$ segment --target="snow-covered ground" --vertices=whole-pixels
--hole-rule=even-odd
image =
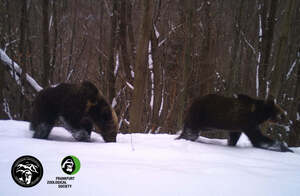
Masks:
[[[53,195],[70,195],[74,196],[93,195],[101,196],[112,195],[121,196],[126,195],[133,196],[180,195],[185,196],[198,195],[259,196],[275,195],[290,196],[300,196],[300,148],[292,148],[296,153],[281,153],[253,148],[245,137],[241,138],[237,147],[228,147],[225,140],[211,140],[200,137],[196,143],[183,140],[173,140],[177,136],[162,134],[157,135],[141,134],[118,134],[117,143],[104,143],[101,137],[96,134],[92,133],[92,142],[76,142],[67,131],[62,128],[54,128],[48,140],[32,139],[32,131],[29,131],[27,122],[13,121],[0,121],[0,172],[0,196]],[[44,175],[39,184],[30,188],[24,188],[16,184],[11,177],[11,167],[14,161],[22,155],[32,155],[40,160],[44,169]],[[53,180],[57,177],[67,176],[60,168],[61,159],[69,155],[75,155],[81,161],[81,169],[76,175],[71,188],[58,188],[57,185],[47,184],[47,180]]]

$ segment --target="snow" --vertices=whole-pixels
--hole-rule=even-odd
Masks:
[[[7,115],[9,119],[13,119],[12,115],[11,114],[9,105],[6,99],[4,97],[3,100],[3,107],[4,111]]]
[[[131,77],[134,78],[135,76],[134,70],[133,72],[131,65],[130,67],[131,69]]]
[[[53,20],[53,15],[51,15],[50,18],[49,22],[49,26],[48,31],[50,32]]]
[[[126,80],[126,84],[130,89],[134,90],[134,86],[128,82]]]
[[[258,53],[257,61],[256,76],[256,96],[259,96],[259,73],[261,61],[261,50],[259,50]],[[259,44],[262,45],[262,39],[263,35],[262,26],[262,17],[260,13],[258,14],[259,20],[259,31],[258,36]],[[261,4],[258,4],[258,9],[260,12],[261,8]]]
[[[158,47],[161,47],[168,39],[171,35],[171,34],[176,32],[177,29],[183,26],[183,24],[178,24],[180,25],[174,26],[173,24],[169,24],[172,26],[170,31],[168,32],[167,37],[163,39],[163,40],[158,43]]]
[[[151,110],[153,110],[154,96],[154,79],[153,64],[152,52],[151,47],[151,41],[149,41],[148,52],[148,62],[151,79],[151,93],[150,106]]]
[[[248,41],[244,32],[242,30],[241,33],[242,37],[243,35],[244,40],[251,50],[252,50],[253,54],[257,54],[256,53],[254,46],[249,42],[251,41]]]
[[[116,63],[114,71],[114,76],[116,76],[118,72],[119,68],[119,53],[117,53],[116,56]]]
[[[158,115],[160,117],[161,116],[164,104],[164,89],[162,90],[161,103]]]
[[[261,52],[259,52],[258,55],[257,63],[258,63],[256,67],[256,96],[259,96],[259,84],[260,86],[259,81],[259,72],[260,68],[261,56]]]
[[[74,69],[71,69],[68,74],[66,80],[67,81],[69,81],[74,71]]]
[[[161,94],[162,92],[161,96],[162,94],[161,99],[161,103],[159,111],[158,116],[162,116],[161,115],[164,105],[164,98],[165,90],[164,89],[166,88],[163,88]],[[165,73],[164,68],[162,71],[163,75],[163,79],[165,75]]]
[[[118,134],[117,143],[104,143],[100,136],[93,133],[91,142],[76,142],[66,130],[57,127],[53,129],[48,140],[31,139],[33,133],[29,131],[27,122],[7,120],[0,123],[0,166],[1,174],[0,179],[1,189],[0,194],[4,196],[9,195],[73,195],[77,196],[88,195],[127,195],[132,196],[139,195],[148,196],[161,195],[165,196],[172,195],[224,195],[263,196],[270,195],[274,196],[283,195],[295,196],[299,195],[300,185],[300,148],[292,148],[296,153],[281,153],[253,148],[245,136],[240,139],[237,147],[228,147],[225,140],[200,138],[195,143],[183,140],[174,140],[176,135],[159,134],[155,135],[149,134]],[[44,168],[44,176],[37,186],[29,188],[24,188],[16,184],[11,177],[11,166],[16,159],[24,155],[32,155],[40,160]],[[58,177],[68,177],[62,171],[60,167],[61,160],[68,155],[75,155],[81,161],[81,168],[75,176],[75,180],[71,181],[72,187],[63,189],[51,184],[47,184],[47,180],[54,180]]]
[[[113,107],[114,109],[117,104],[116,98],[113,98],[112,102],[111,106],[112,104],[112,109]]]
[[[269,96],[270,90],[270,81],[266,81],[266,93],[265,97],[267,98]]]
[[[295,67],[297,62],[297,58],[296,61],[295,59],[291,66],[286,76],[287,81],[289,79],[291,74]]]
[[[155,35],[157,39],[158,39],[160,35],[160,33],[158,31],[156,26],[154,24],[153,27],[154,25]]]

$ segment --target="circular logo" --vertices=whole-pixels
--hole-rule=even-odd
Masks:
[[[39,183],[42,178],[43,174],[43,168],[41,162],[33,156],[30,156],[26,155],[28,156],[23,156],[17,159],[13,164],[11,170],[12,177],[17,184],[23,187],[32,187]]]
[[[66,157],[62,160],[61,165],[61,167],[64,172],[65,173],[69,175],[73,175],[77,173],[80,169],[80,162],[78,158],[74,156],[71,155]]]

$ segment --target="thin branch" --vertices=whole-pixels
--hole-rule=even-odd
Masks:
[[[18,85],[23,89],[23,86],[21,85],[20,81],[20,77],[22,73],[22,70],[18,64],[8,57],[8,55],[3,51],[5,50],[0,49],[0,61],[10,69],[8,70],[12,73],[12,70],[15,70],[16,73],[14,77],[14,74],[12,74],[11,75],[15,80]],[[43,89],[30,75],[26,73],[26,80],[33,89],[38,92],[39,91],[40,91]],[[21,91],[25,92],[23,90]]]

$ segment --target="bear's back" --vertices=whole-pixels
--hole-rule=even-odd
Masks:
[[[248,127],[252,122],[254,118],[251,111],[251,105],[256,101],[249,97],[243,96],[235,98],[233,97],[227,97],[215,94],[209,94],[202,97],[196,98],[192,104],[191,104],[187,114],[185,120],[188,124],[192,124],[193,127],[204,126],[202,127],[211,129],[215,128],[217,129],[238,130]]]

